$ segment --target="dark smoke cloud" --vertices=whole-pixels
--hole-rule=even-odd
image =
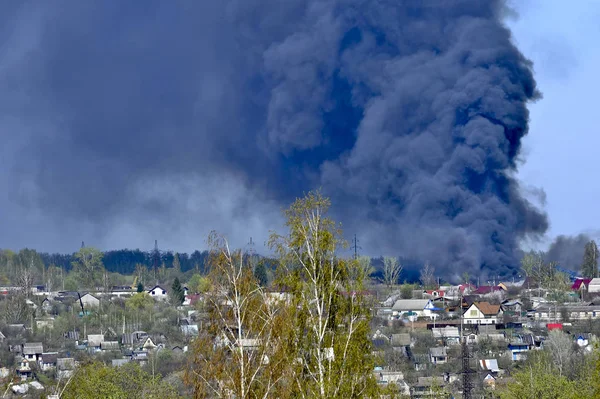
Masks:
[[[555,238],[544,255],[547,262],[557,262],[562,268],[574,271],[579,271],[582,263],[586,244],[594,238],[587,234],[581,234],[574,236],[561,235]]]
[[[509,30],[500,22],[505,11],[502,1],[459,0],[448,2],[429,1],[289,0],[194,2],[144,1],[143,5],[109,0],[100,2],[20,2],[18,7],[0,6],[2,56],[0,64],[2,155],[12,154],[3,179],[10,192],[1,205],[14,222],[27,218],[13,229],[3,225],[0,237],[12,246],[57,244],[62,251],[85,234],[101,245],[136,246],[158,236],[170,246],[199,244],[203,234],[213,227],[234,236],[238,243],[251,235],[266,236],[268,229],[280,226],[279,209],[307,190],[320,187],[332,198],[335,216],[343,222],[346,232],[360,235],[365,252],[395,254],[430,262],[447,275],[461,272],[505,274],[517,266],[518,240],[544,233],[549,225],[545,216],[523,197],[514,176],[522,138],[528,130],[527,102],[539,96],[529,63],[512,43]]]

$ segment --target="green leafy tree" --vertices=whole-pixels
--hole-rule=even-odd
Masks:
[[[170,294],[172,302],[175,306],[179,306],[184,303],[185,297],[185,293],[183,288],[179,280],[180,279],[176,277],[172,285]]]
[[[585,244],[585,248],[583,262],[581,266],[581,272],[584,277],[590,278],[594,278],[599,277],[598,262],[600,256],[600,252],[595,241],[593,240]]]
[[[254,398],[284,398],[289,396],[289,390],[284,382],[291,362],[287,355],[288,335],[286,331],[289,327],[286,301],[270,300],[267,293],[254,276],[247,257],[239,250],[232,252],[224,238],[213,232],[209,239],[211,250],[208,263],[210,270],[211,290],[205,295],[210,322],[207,328],[201,331],[192,348],[192,365],[186,369],[186,382],[194,388],[194,398],[206,398],[221,397],[247,399]]]
[[[401,286],[400,290],[400,294],[402,299],[412,299],[413,297],[414,284],[407,284],[406,282]]]
[[[179,275],[181,272],[181,266],[178,253],[176,253],[174,254],[173,265],[173,270],[176,275]]]
[[[141,293],[144,292],[144,286],[140,281],[137,286],[137,293]]]
[[[68,399],[94,399],[99,398],[122,399],[147,399],[180,398],[179,394],[168,384],[161,381],[160,376],[154,377],[141,369],[137,363],[130,363],[118,368],[110,367],[98,362],[83,365],[76,370],[72,378],[63,386],[58,386],[61,398]]]
[[[125,303],[127,308],[131,309],[135,311],[144,312],[148,312],[154,307],[155,303],[154,299],[146,292],[140,292],[142,293],[137,293],[128,298]]]
[[[257,280],[261,286],[265,287],[267,286],[269,281],[266,268],[264,262],[258,262],[254,269],[254,275]]]
[[[585,393],[585,387],[581,387],[574,381],[570,380],[566,377],[559,374],[557,369],[552,360],[551,356],[545,351],[532,355],[530,360],[519,370],[513,373],[513,380],[505,386],[499,387],[496,391],[498,397],[502,399],[579,399],[590,398]]]
[[[336,251],[346,245],[341,236],[341,231],[333,220],[326,216],[331,202],[318,192],[312,192],[303,198],[295,201],[285,213],[289,232],[285,235],[272,235],[269,242],[279,255],[280,263],[278,285],[288,287],[292,295],[289,323],[293,325],[289,342],[293,342],[288,357],[293,360],[289,386],[293,397],[330,398],[377,397],[378,387],[372,375],[374,360],[371,355],[370,330],[369,326],[370,312],[363,296],[355,294],[363,289],[363,276],[356,281],[348,279],[349,271],[355,263],[338,257]],[[341,291],[352,294],[342,295]]]
[[[193,293],[204,293],[210,290],[211,283],[209,279],[196,273],[190,279],[188,283],[188,289]]]
[[[94,288],[102,283],[104,272],[104,266],[102,262],[103,255],[102,252],[95,248],[91,247],[84,247],[74,254],[74,258],[72,265],[78,279],[81,285],[86,288]]]

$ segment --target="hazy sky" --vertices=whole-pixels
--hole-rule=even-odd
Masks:
[[[598,119],[598,94],[600,90],[600,79],[597,74],[600,69],[600,2],[593,0],[580,0],[568,3],[560,0],[520,0],[512,2],[518,11],[519,17],[508,21],[519,49],[534,62],[535,77],[544,98],[529,106],[531,113],[530,133],[524,140],[524,155],[527,163],[520,168],[519,177],[528,184],[543,188],[546,194],[546,208],[550,217],[549,237],[564,234],[573,235],[583,232],[588,232],[595,236],[600,220],[600,150],[600,133]]]
[[[523,126],[523,100],[532,97],[529,71],[517,66],[519,58],[493,11],[498,1],[461,0],[405,11],[392,2],[272,0],[183,3],[187,8],[149,1],[143,9],[108,0],[100,3],[56,3],[22,2],[0,7],[0,247],[34,247],[44,251],[75,251],[81,242],[104,249],[128,247],[150,249],[157,238],[163,249],[188,250],[202,247],[210,229],[219,229],[240,246],[251,236],[260,246],[271,229],[281,229],[280,209],[307,188],[322,186],[337,200],[338,213],[372,253],[414,251],[413,257],[433,257],[444,251],[438,263],[479,265],[490,252],[499,255],[487,262],[505,266],[515,252],[515,238],[544,230],[546,220],[511,190],[518,186],[512,181],[503,181],[496,172],[511,168],[512,156],[504,137],[498,136],[498,124]],[[595,231],[600,212],[597,202],[596,96],[600,85],[597,79],[600,3],[595,1],[513,0],[518,16],[506,19],[519,50],[534,63],[535,80],[544,98],[529,106],[531,125],[520,157],[526,160],[517,174],[528,197],[550,215],[549,236]],[[457,112],[463,112],[469,123],[451,125]]]

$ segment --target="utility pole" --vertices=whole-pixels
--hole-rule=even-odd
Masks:
[[[354,256],[355,261],[358,257],[358,250],[360,247],[358,246],[358,242],[356,234],[354,234],[353,244]]]
[[[473,371],[470,367],[470,355],[469,350],[464,332],[464,316],[462,304],[463,302],[462,290],[460,293],[460,327],[461,325],[460,334],[461,341],[462,373],[462,383],[463,399],[472,399],[472,388],[473,390],[472,375]]]

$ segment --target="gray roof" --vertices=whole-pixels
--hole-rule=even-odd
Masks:
[[[113,367],[117,367],[122,366],[129,362],[130,362],[131,359],[129,358],[123,358],[121,359],[113,359],[112,361],[112,365]]]
[[[88,337],[88,346],[99,347],[101,344],[104,340],[104,334],[89,334]]]
[[[452,338],[456,337],[456,338],[460,337],[459,331],[458,327],[447,326],[443,328],[432,328],[433,337],[436,338]]]
[[[399,333],[397,334],[392,334],[392,346],[409,346],[411,343],[411,338],[409,333]]]
[[[57,367],[61,370],[71,370],[75,368],[75,362],[74,358],[58,358],[57,361]]]
[[[496,328],[496,326],[494,325],[478,325],[478,332],[481,334],[493,334],[500,333]]]
[[[43,353],[42,356],[42,362],[48,364],[57,364],[58,354],[57,352],[53,352],[51,353]]]
[[[43,352],[43,344],[38,342],[34,343],[25,343],[23,346],[23,354],[27,355],[34,354],[42,354]]]
[[[424,310],[427,305],[429,301],[428,299],[400,299],[395,302],[391,310],[398,311],[413,311],[415,310],[420,311]]]
[[[437,357],[442,357],[447,356],[446,347],[433,347],[435,348],[430,348],[429,351],[430,356]]]
[[[102,343],[101,341],[100,348],[103,350],[120,350],[120,346],[118,341],[103,341]]]

